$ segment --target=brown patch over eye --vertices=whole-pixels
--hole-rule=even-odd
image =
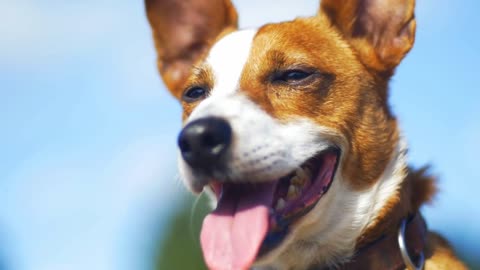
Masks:
[[[311,59],[305,56],[305,52],[298,51],[288,55],[281,51],[277,50],[272,50],[266,53],[266,57],[273,67],[264,71],[264,81],[269,87],[271,91],[275,91],[275,88],[281,89],[300,90],[310,88],[313,90],[325,92],[334,80],[335,76],[322,70],[316,63],[312,63]]]
[[[205,98],[208,93],[208,89],[206,87],[198,86],[194,86],[192,87],[187,89],[184,93],[182,97],[182,100],[188,103],[190,103],[198,101],[204,98]]]
[[[203,65],[198,67],[194,67],[191,74],[186,83],[181,97],[182,107],[183,105],[184,111],[183,118],[185,119],[193,110],[198,104],[202,100],[206,98],[209,94],[214,85],[214,78],[213,73],[211,69],[208,65]]]
[[[282,87],[280,86],[288,87],[292,90],[298,89],[300,90],[306,87],[308,88],[310,86],[319,91],[326,92],[335,79],[335,74],[323,73],[313,68],[296,67],[292,67],[284,70],[277,70],[272,73],[270,77],[270,82],[273,86]]]
[[[291,68],[293,69],[282,70],[274,72],[271,77],[271,82],[275,84],[277,83],[280,84],[287,84],[294,85],[298,84],[305,83],[309,77],[316,73],[308,70],[304,70],[297,68]]]

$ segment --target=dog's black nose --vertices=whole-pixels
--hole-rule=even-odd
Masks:
[[[220,118],[213,117],[209,117],[196,120],[186,125],[178,136],[178,144],[183,158],[192,168],[201,169],[208,169],[214,166],[219,162],[230,145],[231,144],[232,130],[228,122]]]

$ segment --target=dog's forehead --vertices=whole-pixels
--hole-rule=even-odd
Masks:
[[[238,90],[240,77],[251,50],[254,38],[257,33],[257,29],[247,29],[233,32],[225,36],[213,45],[206,60],[206,63],[212,71],[214,76],[214,91],[216,95],[230,93]]]
[[[348,54],[349,49],[347,45],[339,41],[338,37],[321,18],[309,17],[278,23],[267,24],[259,28],[234,31],[224,36],[212,46],[204,62],[206,68],[212,72],[213,90],[211,94],[224,93],[230,93],[238,90],[243,87],[242,91],[248,91],[259,87],[250,87],[252,82],[256,82],[260,77],[281,66],[286,69],[288,66],[303,65],[322,68],[326,63],[322,60],[331,58],[330,54],[334,52],[344,62],[343,55]],[[319,27],[323,24],[327,27]]]

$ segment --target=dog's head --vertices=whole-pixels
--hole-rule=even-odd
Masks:
[[[414,0],[323,0],[316,16],[244,30],[237,30],[237,14],[229,0],[146,0],[148,18],[153,29],[160,72],[168,88],[183,106],[184,127],[179,136],[180,170],[184,183],[194,192],[208,191],[217,204],[215,209],[204,221],[201,236],[204,258],[211,269],[245,269],[253,265],[296,265],[299,269],[315,262],[333,264],[351,255],[360,235],[380,213],[399,186],[405,166],[396,123],[389,110],[387,99],[388,81],[396,67],[413,45],[415,31]],[[299,254],[302,260],[291,261]]]

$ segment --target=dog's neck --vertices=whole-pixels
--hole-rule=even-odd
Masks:
[[[404,140],[400,139],[397,146],[397,150],[389,165],[386,169],[382,178],[378,184],[378,192],[373,203],[375,208],[373,212],[375,216],[370,219],[368,224],[362,234],[357,240],[356,246],[356,250],[375,241],[383,235],[388,234],[396,230],[400,221],[410,215],[416,213],[419,209],[413,209],[410,201],[411,197],[412,182],[410,169],[407,166],[407,146]]]
[[[361,270],[365,269],[374,270],[401,270],[406,269],[408,264],[415,267],[424,265],[424,254],[426,245],[427,229],[426,223],[420,213],[416,214],[402,220],[404,227],[403,231],[400,230],[396,233],[392,233],[384,235],[375,241],[366,245],[357,250],[354,256],[346,263],[334,267],[334,269],[341,270]],[[333,267],[315,265],[308,268],[310,270],[329,270]],[[399,244],[399,234],[402,240],[404,245],[403,251]]]
[[[378,212],[377,216],[365,230],[361,237],[357,240],[356,249],[357,250],[373,242],[385,235],[397,232],[399,225],[402,220],[419,212],[420,207],[425,203],[431,200],[436,191],[433,178],[427,174],[427,168],[426,167],[419,170],[415,170],[409,167],[405,167],[404,177],[397,187],[397,193],[389,198],[382,210]],[[406,152],[406,148],[403,150]]]
[[[339,267],[340,270],[360,270],[364,269],[377,270],[398,270],[405,269],[408,263],[407,260],[417,265],[422,265],[422,259],[426,243],[427,228],[424,220],[420,213],[417,213],[412,216],[403,219],[397,226],[397,232],[393,232],[383,235],[378,239],[359,248],[349,262]],[[405,247],[403,251],[399,244],[400,240]],[[399,229],[403,225],[403,230]],[[314,270],[320,270],[316,268]]]
[[[415,171],[408,168],[407,163],[407,147],[405,142],[400,139],[388,165],[379,181],[371,188],[356,195],[356,199],[344,210],[350,212],[343,214],[355,216],[348,228],[341,221],[330,231],[333,236],[320,243],[315,243],[315,240],[311,240],[312,245],[308,245],[308,249],[302,249],[302,245],[295,245],[293,249],[287,250],[269,264],[253,269],[307,269],[313,265],[322,265],[313,269],[321,269],[326,266],[335,268],[359,260],[359,256],[364,256],[359,252],[368,245],[375,249],[382,246],[371,245],[386,236],[397,236],[400,222],[404,219],[417,213],[420,207],[424,202],[429,200],[434,191],[433,181],[424,175],[426,170]],[[294,258],[304,257],[304,261],[300,262]],[[393,240],[392,245],[397,244]],[[315,246],[320,244],[325,246]]]
[[[385,194],[390,196],[375,218],[366,228],[357,241],[354,254],[346,263],[338,269],[392,269],[405,269],[404,261],[401,256],[398,240],[399,229],[403,221],[409,221],[406,226],[406,244],[413,258],[416,260],[423,251],[425,245],[426,233],[426,224],[419,212],[420,205],[429,200],[435,191],[432,179],[426,175],[426,169],[416,171],[407,167],[406,158],[407,147],[404,141],[400,140],[398,150],[390,165],[393,165],[393,170],[387,169],[382,180],[387,185],[397,185],[395,193]],[[323,268],[312,268],[317,270]]]

